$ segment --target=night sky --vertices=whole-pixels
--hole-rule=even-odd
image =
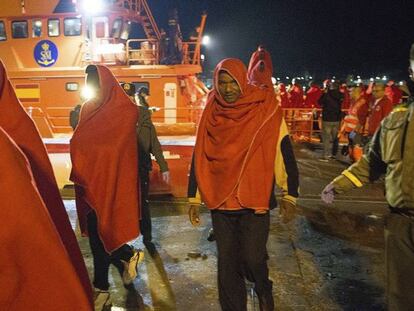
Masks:
[[[206,32],[212,39],[212,45],[202,51],[206,54],[205,70],[209,71],[213,69],[217,62],[226,57],[235,57],[240,58],[247,63],[251,53],[260,44],[264,44],[271,53],[276,70],[274,76],[301,75],[306,72],[322,79],[333,75],[344,77],[348,74],[360,75],[364,78],[377,75],[389,74],[394,79],[407,79],[408,55],[409,47],[414,41],[414,0],[392,0],[386,1],[364,0],[249,0],[174,0],[148,1],[160,27],[165,26],[167,18],[166,8],[177,7],[179,12],[181,27],[186,38],[199,22],[201,13],[205,10],[208,14]]]

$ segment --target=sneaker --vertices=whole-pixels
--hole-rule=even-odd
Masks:
[[[144,256],[144,252],[140,249],[133,251],[133,255],[128,262],[121,260],[123,264],[124,270],[122,275],[122,279],[125,286],[131,284],[138,274],[137,267],[139,263],[143,260]]]
[[[111,310],[112,304],[109,291],[105,290],[95,289],[94,294],[94,310],[97,311],[107,311]]]

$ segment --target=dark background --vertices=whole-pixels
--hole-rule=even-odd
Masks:
[[[169,9],[176,7],[179,13],[181,26],[185,40],[200,20],[201,12],[206,11],[208,15],[205,33],[211,37],[212,41],[210,46],[202,49],[206,56],[205,69],[206,73],[211,72],[217,62],[226,57],[235,57],[240,58],[247,63],[251,54],[259,44],[264,44],[272,54],[275,70],[274,76],[282,77],[308,74],[322,78],[334,76],[343,77],[349,74],[360,75],[364,78],[387,75],[395,79],[407,79],[408,55],[410,45],[414,42],[414,0],[393,0],[385,1],[363,0],[249,0],[156,0],[148,1],[160,27],[166,27]]]

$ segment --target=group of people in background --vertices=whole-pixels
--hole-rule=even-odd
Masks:
[[[366,85],[361,82],[350,86],[337,80],[326,80],[319,86],[315,81],[311,81],[307,89],[301,86],[297,79],[293,79],[287,89],[284,83],[275,84],[275,91],[280,97],[281,106],[285,109],[285,114],[291,133],[295,139],[311,139],[310,127],[315,132],[321,131],[319,137],[323,144],[323,152],[321,160],[326,161],[337,156],[340,141],[348,141],[348,146],[342,149],[342,155],[348,155],[353,162],[360,159],[370,140],[383,119],[396,107],[410,96],[410,91],[405,83],[398,84],[391,79],[386,84],[382,82],[371,82]],[[313,118],[305,117],[313,121],[303,122],[302,117],[305,113],[308,117],[311,113]]]

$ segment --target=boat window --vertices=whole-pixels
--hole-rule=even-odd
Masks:
[[[77,36],[81,35],[81,19],[79,18],[65,18],[64,21],[64,35],[67,36]]]
[[[75,82],[69,82],[67,83],[66,84],[66,91],[71,91],[69,92],[78,91],[79,89],[79,83]]]
[[[114,22],[111,35],[112,38],[119,38],[121,34],[122,28],[122,19],[116,19]]]
[[[105,33],[106,23],[104,22],[96,22],[95,26],[96,36],[98,38],[103,38],[105,37]]]
[[[40,20],[33,20],[32,23],[32,37],[41,37],[42,33],[42,21]]]
[[[5,41],[7,38],[6,34],[5,25],[3,21],[0,21],[0,41]]]
[[[128,40],[130,31],[131,29],[131,22],[129,21],[124,23],[123,22],[122,32],[120,38],[124,40]]]
[[[56,37],[60,35],[60,23],[59,19],[49,19],[48,22],[48,35],[51,37]]]
[[[28,36],[28,22],[26,21],[16,21],[12,22],[12,34],[13,38],[19,39],[20,38],[27,38]]]

